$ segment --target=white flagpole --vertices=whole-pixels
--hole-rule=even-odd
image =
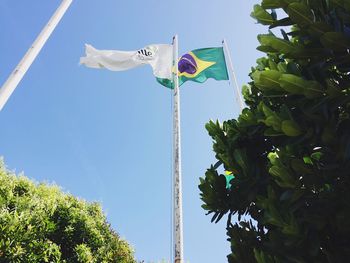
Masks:
[[[37,38],[14,70],[3,85],[0,91],[0,111],[2,109],[13,92],[29,68],[50,36],[53,31],[69,7],[73,0],[63,0],[62,2],[45,27],[43,29]]]
[[[237,81],[233,68],[233,66],[230,54],[227,43],[226,39],[223,39],[222,43],[223,45],[224,53],[226,61],[226,64],[228,68],[228,70],[230,81],[233,86],[235,86],[236,100],[236,101],[240,108],[240,110],[243,110],[244,108],[244,103],[242,98],[240,89],[238,85]]]
[[[173,75],[174,91],[173,125],[174,133],[173,141],[174,147],[174,172],[174,181],[174,224],[173,228],[174,234],[174,263],[183,263],[183,233],[182,210],[182,190],[181,167],[181,157],[180,124],[180,93],[178,79],[178,37],[176,34],[173,39],[173,61],[174,71]]]

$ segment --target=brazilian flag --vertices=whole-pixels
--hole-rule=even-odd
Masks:
[[[179,59],[178,64],[179,86],[188,80],[190,80],[201,83],[205,82],[208,78],[212,78],[216,80],[228,80],[228,76],[225,59],[222,47],[215,47],[213,48],[207,48],[197,49],[192,51],[185,54]],[[163,85],[169,88],[173,88],[172,80],[167,79],[163,79],[157,78],[157,81]]]
[[[232,172],[228,171],[225,171],[226,187],[228,189],[230,189],[232,184],[231,185],[231,180],[235,178],[235,176]]]

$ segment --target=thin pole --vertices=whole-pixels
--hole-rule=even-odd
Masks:
[[[174,90],[174,105],[173,120],[174,136],[173,140],[174,146],[174,208],[174,224],[173,228],[174,232],[174,263],[183,263],[183,233],[182,210],[182,191],[181,168],[181,155],[180,132],[180,93],[178,79],[178,68],[177,64],[178,58],[178,38],[176,34],[173,39],[173,57],[174,72],[173,76]]]
[[[47,24],[43,29],[27,52],[14,70],[3,85],[0,91],[0,111],[2,109],[13,92],[29,68],[50,36],[53,31],[69,7],[73,0],[63,0],[62,2]]]
[[[228,68],[229,77],[231,81],[231,85],[232,83],[235,87],[236,99],[236,101],[240,108],[240,110],[243,110],[244,106],[243,99],[242,100],[240,89],[238,85],[234,70],[232,61],[228,47],[226,39],[223,39],[222,44],[223,44],[224,54],[226,59],[226,63]]]

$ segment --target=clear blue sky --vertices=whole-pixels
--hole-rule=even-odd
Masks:
[[[255,36],[264,31],[249,15],[256,0],[229,0],[201,1],[197,0],[159,1],[74,0],[72,5],[32,66],[0,114],[0,152],[9,168],[38,181],[55,182],[65,191],[90,201],[100,201],[114,229],[135,248],[137,258],[146,262],[170,258],[170,191],[172,140],[171,91],[157,84],[152,74],[151,68],[146,66],[123,72],[90,69],[78,65],[79,57],[84,54],[84,43],[89,43],[100,49],[134,50],[153,43],[169,43],[176,32],[179,36],[179,50],[180,54],[196,48],[219,46],[223,37],[228,39],[239,85],[249,82],[248,74],[256,59],[263,55],[254,49],[258,44]],[[225,81],[210,80],[203,84],[188,82],[181,86],[183,181],[184,243],[185,260],[194,263],[207,263],[226,262],[226,256],[230,250],[225,231],[225,218],[218,224],[212,224],[202,208],[198,189],[199,179],[210,165],[215,162],[211,140],[204,128],[205,123],[210,119],[224,120],[238,116],[238,107],[235,103],[233,88]],[[58,6],[60,1],[33,0],[29,1],[11,0],[0,0],[0,26],[1,30],[0,53],[0,84],[4,82]]]

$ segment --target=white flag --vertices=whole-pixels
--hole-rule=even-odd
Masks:
[[[158,78],[172,79],[172,72],[173,50],[172,45],[164,44],[149,45],[139,50],[135,51],[102,50],[98,50],[91,46],[92,45],[85,45],[86,51],[86,56],[80,58],[80,63],[92,68],[105,68],[114,71],[121,71],[126,70],[147,64],[150,64],[153,70],[153,74]]]

